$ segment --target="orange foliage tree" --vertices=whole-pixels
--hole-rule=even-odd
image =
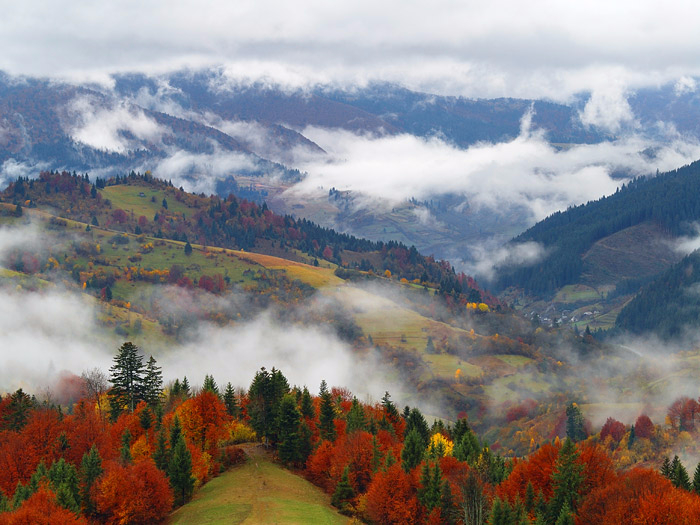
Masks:
[[[124,525],[130,523],[156,523],[162,520],[171,510],[173,503],[173,495],[165,474],[157,468],[152,460],[148,459],[131,465],[123,466],[112,461],[106,465],[104,474],[95,485],[95,502],[99,512],[108,516],[107,524]]]
[[[416,484],[414,478],[405,472],[397,462],[385,471],[380,471],[375,474],[367,490],[365,507],[367,516],[371,522],[386,524],[403,524],[416,522],[419,510],[419,506],[416,496]]]
[[[83,517],[78,517],[70,511],[62,507],[57,504],[55,495],[47,487],[40,487],[38,491],[25,501],[19,509],[13,512],[0,514],[0,525],[87,525],[87,521]]]

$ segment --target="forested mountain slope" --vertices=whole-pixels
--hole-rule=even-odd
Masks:
[[[546,251],[545,257],[535,265],[523,267],[501,267],[498,282],[500,288],[511,286],[521,287],[529,293],[546,296],[552,294],[562,286],[578,282],[585,269],[585,261],[582,257],[597,241],[628,228],[647,222],[657,225],[672,237],[694,234],[693,222],[700,219],[700,162],[696,162],[673,171],[648,178],[639,178],[625,185],[614,194],[552,215],[513,239],[512,243],[533,242],[539,243]]]

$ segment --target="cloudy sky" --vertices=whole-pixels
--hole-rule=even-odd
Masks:
[[[0,23],[0,69],[17,74],[98,78],[114,70],[162,71],[186,65],[225,64],[233,75],[256,79],[266,78],[295,85],[322,82],[360,83],[375,79],[397,81],[412,87],[445,94],[565,98],[582,89],[628,89],[643,85],[677,80],[700,72],[700,32],[696,28],[700,7],[697,2],[677,0],[669,1],[592,0],[587,2],[537,1],[479,1],[467,0],[327,2],[323,1],[282,2],[278,0],[197,1],[133,0],[98,2],[83,0],[27,0],[23,2],[3,1]]]

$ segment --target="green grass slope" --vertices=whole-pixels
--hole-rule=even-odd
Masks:
[[[199,490],[193,500],[173,513],[167,525],[216,524],[234,525],[239,524],[326,524],[330,525],[351,523],[349,519],[341,515],[330,504],[330,497],[306,480],[272,462],[266,453],[257,446],[246,446],[248,457],[245,463],[212,480]]]

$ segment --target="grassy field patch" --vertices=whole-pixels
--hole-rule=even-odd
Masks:
[[[170,525],[215,524],[321,524],[337,525],[349,523],[348,518],[342,516],[329,504],[330,498],[318,488],[302,478],[272,462],[263,454],[256,453],[254,447],[250,456],[244,464],[225,473],[204,485],[191,502],[174,512],[167,522]]]

